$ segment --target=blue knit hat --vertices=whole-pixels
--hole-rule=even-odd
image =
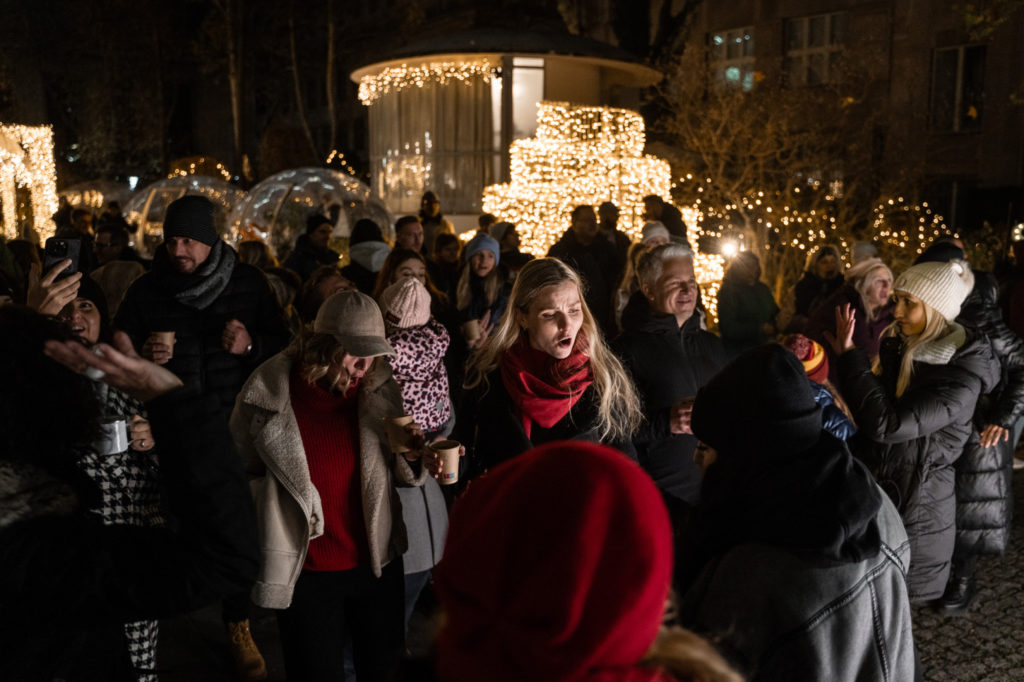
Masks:
[[[497,240],[486,234],[479,233],[468,242],[464,251],[464,258],[466,262],[470,261],[475,253],[485,250],[489,250],[494,254],[496,266],[500,260],[500,246]]]

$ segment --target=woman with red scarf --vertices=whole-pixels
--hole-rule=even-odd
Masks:
[[[550,257],[533,260],[522,268],[512,291],[508,308],[486,343],[468,362],[466,388],[469,392],[458,420],[456,437],[469,447],[471,476],[543,443],[569,439],[603,442],[631,454],[630,436],[642,418],[638,395],[624,368],[606,346],[583,297],[580,276],[562,261]]]

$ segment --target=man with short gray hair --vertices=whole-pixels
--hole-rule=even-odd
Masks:
[[[643,399],[648,420],[634,437],[640,463],[652,477],[664,496],[674,523],[678,523],[688,508],[698,501],[701,476],[693,457],[697,443],[689,428],[689,414],[693,396],[727,361],[720,338],[700,328],[700,315],[695,313],[699,295],[693,267],[693,255],[689,248],[674,243],[657,246],[641,258],[638,267],[640,290],[650,305],[652,313],[643,324],[625,332],[612,344],[630,372]]]

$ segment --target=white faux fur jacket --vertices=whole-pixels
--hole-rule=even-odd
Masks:
[[[265,608],[283,609],[290,605],[295,584],[303,566],[310,541],[324,533],[320,496],[311,482],[305,453],[290,398],[289,377],[295,358],[286,351],[273,356],[254,371],[238,395],[230,422],[231,432],[249,477],[257,513],[261,551],[261,565],[252,594],[253,602]],[[422,486],[428,475],[424,469],[417,476],[404,457],[393,455],[386,442],[385,419],[404,415],[400,391],[386,362],[378,361],[360,383],[358,407],[360,472],[365,523],[373,572],[380,577],[382,567],[406,551],[407,538],[395,485]]]

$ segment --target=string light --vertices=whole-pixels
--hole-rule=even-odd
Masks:
[[[48,126],[0,125],[0,198],[3,214],[3,235],[9,239],[19,238],[17,218],[17,187],[25,187],[29,189],[34,228],[40,239],[45,240],[55,233],[55,225],[52,218],[58,207],[52,129]]]
[[[177,166],[171,169],[167,177],[169,178],[180,177],[187,177],[191,175],[212,175],[209,162],[214,160],[208,160],[204,157],[198,157],[198,158],[188,161],[187,165]],[[226,181],[231,181],[231,174],[222,163],[217,162],[212,169]]]
[[[468,83],[478,78],[487,83],[493,78],[496,66],[486,59],[464,61],[431,63],[413,66],[403,65],[386,68],[376,75],[369,75],[361,77],[357,96],[364,106],[370,106],[383,96],[391,92],[397,92],[409,87],[422,87],[427,83],[447,84],[451,82]]]
[[[645,138],[643,118],[638,114],[625,109],[579,106],[554,102],[539,102],[538,123],[536,137],[514,141],[509,149],[511,182],[487,186],[483,194],[483,210],[516,225],[524,251],[542,257],[569,226],[571,210],[578,205],[596,206],[605,201],[612,201],[620,210],[618,228],[635,240],[640,239],[643,222],[643,197],[652,194],[668,197],[670,189],[670,167],[666,161],[643,153]]]
[[[909,244],[919,255],[936,238],[948,230],[943,217],[933,211],[926,202],[918,205],[909,203],[901,196],[879,203],[873,210],[873,220],[872,227],[883,243],[904,248]]]

